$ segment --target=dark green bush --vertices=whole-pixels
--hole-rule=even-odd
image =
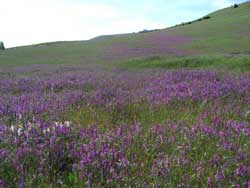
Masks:
[[[234,4],[234,8],[238,8],[240,6],[238,4]]]
[[[157,29],[150,30],[144,29],[144,30],[137,32],[140,33],[147,33],[157,31]]]
[[[203,19],[210,19],[212,17],[208,16],[204,16]]]
[[[4,43],[0,41],[0,50],[5,50]]]

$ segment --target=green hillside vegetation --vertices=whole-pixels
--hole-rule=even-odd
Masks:
[[[194,187],[223,188],[250,187],[250,71],[250,3],[244,3],[236,7],[232,6],[205,16],[199,19],[162,30],[144,30],[137,33],[105,36],[100,36],[88,41],[53,42],[0,50],[0,188],[44,188],[81,188],[85,187],[98,188],[137,187],[156,188]]]
[[[158,69],[167,69],[171,70],[178,69],[188,69],[192,70],[196,69],[201,70],[208,69],[221,71],[225,71],[244,72],[250,71],[250,57],[248,56],[206,56],[194,57],[172,58],[167,58],[159,57],[155,56],[155,57],[142,58],[132,59],[124,62],[120,64],[120,68],[125,69],[131,70],[132,69],[136,70],[148,68],[147,69],[157,68]]]
[[[209,57],[214,56],[225,57],[223,56],[237,57],[236,61],[231,62],[238,62],[238,58],[244,58],[250,55],[250,2],[240,4],[238,8],[231,7],[215,12],[193,22],[186,24],[161,30],[157,30],[150,32],[144,32],[118,35],[102,36],[86,41],[57,42],[34,45],[8,49],[5,51],[0,52],[0,65],[19,65],[42,64],[67,64],[94,65],[98,64],[102,66],[110,66],[119,65],[119,62],[123,62],[132,59],[145,58],[154,56],[166,58],[170,60],[185,57],[195,58],[204,56]],[[162,67],[169,67],[169,65],[165,65]],[[150,65],[151,68],[156,65]],[[217,66],[212,64],[212,67]]]
[[[214,53],[237,53],[250,54],[250,16],[249,12],[250,8],[250,2],[246,2],[248,3],[241,4],[238,8],[230,7],[213,13],[208,15],[211,18],[200,22],[196,22],[190,25],[186,25],[183,27],[179,27],[171,29],[181,35],[191,36],[196,38],[193,43],[187,45],[187,47],[196,51],[200,51],[202,54],[207,53],[213,54]]]

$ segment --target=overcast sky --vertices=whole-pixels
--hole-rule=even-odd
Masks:
[[[145,29],[165,28],[179,23],[192,20],[198,18],[218,9],[226,7],[236,3],[244,2],[244,0],[168,0],[80,0],[0,0],[0,41],[4,42],[6,47],[10,47],[33,44],[37,43],[54,41],[77,40],[86,40],[100,35],[135,32]]]

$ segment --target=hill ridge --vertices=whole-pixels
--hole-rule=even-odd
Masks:
[[[214,55],[225,55],[235,53],[245,53],[250,47],[250,2],[240,3],[238,8],[231,7],[216,11],[207,15],[211,18],[176,27],[172,27],[151,32],[133,33],[121,34],[115,35],[101,36],[85,41],[73,41],[45,43],[15,48],[8,49],[4,52],[0,52],[0,65],[33,64],[63,64],[67,63],[84,64],[101,63],[103,64],[126,60],[132,58],[148,57],[153,56],[174,57],[191,56]]]

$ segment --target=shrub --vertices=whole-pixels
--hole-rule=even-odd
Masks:
[[[234,8],[238,8],[240,6],[238,4],[234,4]]]
[[[146,33],[158,31],[158,29],[149,30],[145,29],[144,30],[137,32],[140,33]]]
[[[151,32],[149,30],[145,29],[143,30],[138,32],[140,33],[144,33]]]
[[[203,19],[210,19],[212,17],[208,16],[204,16]]]
[[[0,50],[5,50],[4,43],[0,41]]]

